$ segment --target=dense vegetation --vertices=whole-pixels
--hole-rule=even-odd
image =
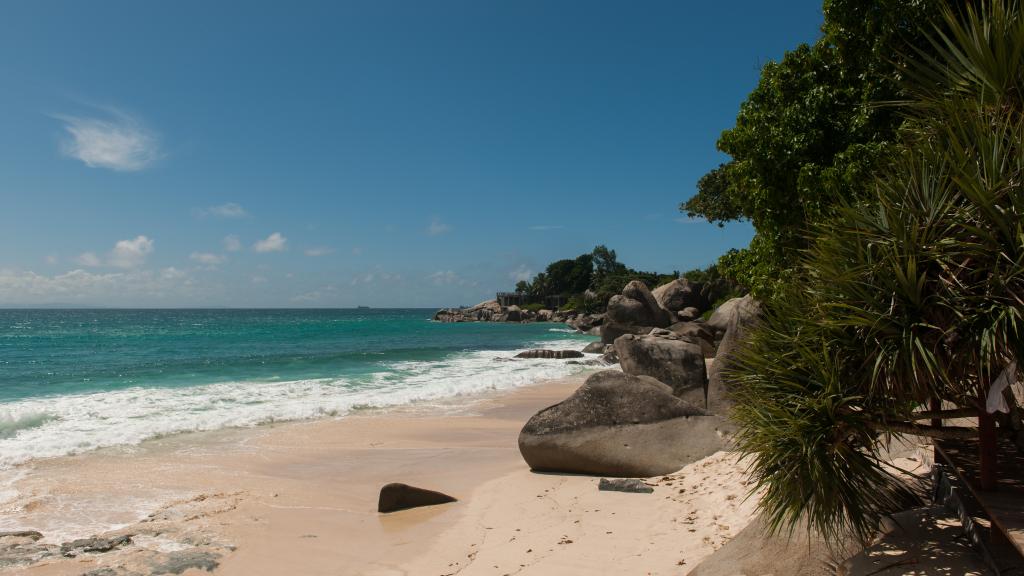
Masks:
[[[919,56],[915,49],[930,46],[924,37],[941,4],[940,0],[825,0],[822,38],[812,45],[801,45],[763,68],[759,84],[742,105],[734,127],[723,132],[717,147],[732,158],[700,179],[697,194],[682,205],[680,210],[716,223],[742,219],[751,221],[757,233],[748,248],[723,255],[720,261],[722,271],[766,301],[776,296],[795,270],[799,252],[807,246],[806,235],[813,226],[830,216],[838,204],[870,197],[872,174],[898,145],[897,133],[904,119],[895,107],[878,105],[907,97],[899,80],[900,65]]]
[[[642,280],[650,289],[681,277],[678,271],[667,274],[634,270],[619,262],[615,251],[599,244],[592,252],[570,259],[564,259],[553,262],[531,280],[518,282],[515,287],[516,292],[527,297],[528,302],[542,304],[549,296],[561,296],[566,301],[565,308],[593,312],[603,310],[611,296],[618,294],[627,283],[633,280]],[[684,276],[694,281],[702,281],[722,278],[713,265],[709,269],[688,271]]]
[[[911,433],[939,437],[979,437],[984,445],[995,425],[984,407],[999,375],[1018,376],[1013,360],[1024,357],[1024,77],[1024,18],[1015,0],[985,0],[964,7],[941,7],[941,20],[917,34],[927,46],[906,45],[894,65],[900,80],[892,89],[906,99],[887,113],[901,122],[897,137],[884,143],[887,159],[874,158],[871,170],[829,192],[829,182],[815,179],[831,207],[826,211],[802,190],[790,192],[811,205],[795,217],[805,223],[784,225],[794,236],[802,225],[807,231],[792,241],[807,249],[771,264],[784,267],[793,281],[767,288],[775,297],[726,375],[734,385],[740,448],[753,457],[752,473],[765,494],[760,504],[776,528],[791,527],[801,518],[833,540],[847,533],[869,539],[877,528],[880,516],[901,506],[907,491],[879,456],[883,441],[891,434]],[[921,423],[938,415],[928,406],[943,406],[945,416],[977,416],[980,428],[935,428]],[[798,181],[808,165],[796,163],[787,168]],[[837,15],[832,1],[825,33]],[[892,37],[898,28],[894,21],[881,37]],[[924,3],[904,2],[911,10],[923,9]],[[770,248],[780,235],[762,237]]]

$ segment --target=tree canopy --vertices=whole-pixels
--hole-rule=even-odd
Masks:
[[[812,226],[830,215],[837,203],[865,198],[870,192],[871,174],[893,150],[902,119],[895,107],[878,104],[906,98],[898,81],[902,59],[917,57],[911,48],[927,46],[924,35],[942,4],[940,0],[827,0],[824,4],[825,20],[820,41],[788,51],[780,61],[765,64],[757,87],[742,104],[734,127],[724,131],[716,145],[732,159],[699,179],[697,194],[682,204],[680,210],[715,223],[744,219],[752,222],[757,234],[747,249],[727,253],[720,261],[724,272],[764,299],[771,299],[795,268],[798,251],[806,247],[805,236]]]
[[[919,423],[943,414],[989,418],[985,406],[992,382],[1024,353],[1024,18],[1015,1],[987,0],[961,10],[945,7],[941,25],[927,34],[928,48],[912,47],[899,68],[902,92],[908,99],[898,109],[906,120],[890,157],[866,185],[871,195],[839,201],[831,216],[812,227],[793,274],[797,280],[786,285],[725,372],[733,384],[739,448],[753,457],[752,474],[765,493],[760,505],[776,528],[793,525],[802,517],[832,540],[847,532],[866,539],[874,535],[880,516],[899,508],[908,492],[879,454],[888,435],[906,433],[944,437],[978,437],[980,428],[932,427]],[[952,412],[922,410],[932,400],[940,400]]]

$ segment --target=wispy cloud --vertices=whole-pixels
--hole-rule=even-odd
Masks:
[[[510,272],[508,277],[512,280],[516,282],[521,281],[528,281],[534,276],[534,272],[528,268],[524,265],[520,265],[517,269]]]
[[[451,231],[451,226],[440,221],[439,219],[435,218],[427,228],[426,231],[428,235],[433,236],[441,235],[447,233]]]
[[[81,266],[94,267],[100,266],[101,262],[98,256],[93,252],[84,252],[75,258],[75,262]]]
[[[191,260],[206,266],[215,266],[222,263],[226,260],[225,256],[212,253],[192,252],[189,257]]]
[[[44,275],[33,272],[0,269],[0,302],[33,304],[55,302],[64,303],[71,302],[94,303],[115,301],[124,302],[150,302],[173,295],[189,295],[193,289],[192,278],[185,272],[172,267],[157,271],[137,270],[97,273],[81,269],[55,275]]]
[[[566,228],[564,225],[533,225],[535,226],[530,226],[530,230],[539,231],[558,230]]]
[[[67,156],[78,159],[90,167],[111,169],[117,171],[140,171],[160,157],[158,137],[135,118],[117,110],[109,109],[107,118],[85,117],[66,115],[54,115],[55,118],[63,122],[67,135],[61,144],[61,150]]]
[[[143,234],[131,239],[119,240],[103,259],[94,252],[88,251],[83,253],[74,258],[74,262],[80,266],[91,267],[108,266],[122,268],[134,268],[144,264],[146,258],[154,249],[154,241]]]
[[[258,241],[253,245],[253,249],[257,252],[261,253],[276,252],[280,252],[286,250],[287,238],[277,232],[275,232],[266,238]]]
[[[311,247],[304,251],[305,255],[311,257],[316,257],[328,255],[334,252],[333,248],[327,247]]]
[[[435,272],[427,277],[434,285],[439,286],[459,285],[460,286],[476,286],[477,282],[463,278],[453,271],[451,270],[444,270]]]
[[[241,242],[237,236],[233,235],[228,235],[223,240],[223,245],[225,250],[229,252],[236,252],[241,250],[242,246]]]
[[[146,258],[154,250],[154,244],[153,240],[143,235],[140,235],[133,239],[121,240],[116,243],[108,258],[108,264],[115,267],[126,268],[134,268],[144,263]]]
[[[352,255],[355,256],[361,256],[363,252],[363,251],[362,247],[353,247],[351,250]]]
[[[230,202],[219,205],[194,209],[195,216],[203,218],[210,217],[228,219],[236,219],[248,217],[249,213],[239,204],[233,202]]]

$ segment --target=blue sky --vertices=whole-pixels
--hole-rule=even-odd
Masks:
[[[547,1],[179,2],[40,2],[5,2],[0,17],[0,305],[67,304],[114,306],[440,306],[477,303],[559,258],[572,257],[605,243],[630,267],[667,272],[708,265],[729,248],[746,246],[753,229],[742,223],[723,228],[687,220],[676,210],[702,174],[725,159],[713,146],[721,130],[729,127],[765,62],[819,36],[821,2],[645,2]]]

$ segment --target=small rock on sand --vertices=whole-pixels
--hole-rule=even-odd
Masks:
[[[398,483],[384,485],[380,492],[378,506],[378,512],[385,513],[419,507],[455,502],[455,498],[443,493]]]
[[[642,481],[634,478],[618,478],[614,479],[602,478],[599,482],[598,489],[601,491],[613,491],[633,493],[653,493],[653,488]]]

